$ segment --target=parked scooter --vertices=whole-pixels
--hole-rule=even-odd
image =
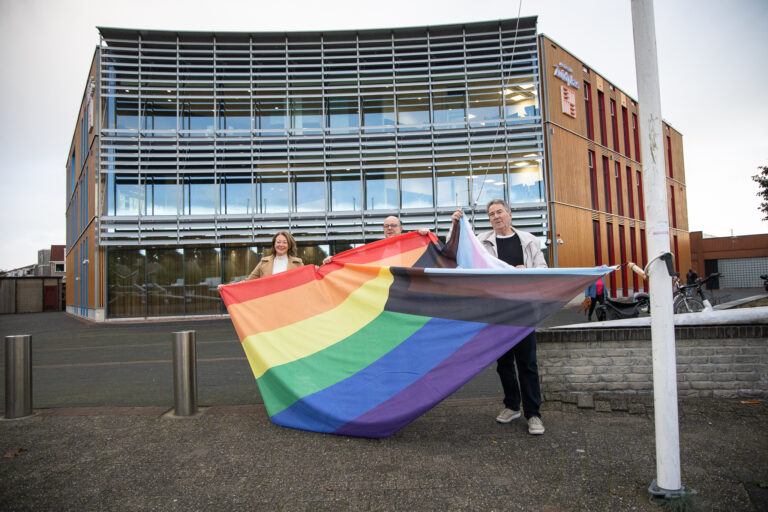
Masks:
[[[768,274],[764,275],[760,275],[759,277],[764,281],[764,287],[767,292],[768,290]]]
[[[649,300],[647,294],[641,293],[637,293],[633,301],[622,301],[606,298],[605,303],[597,306],[595,310],[598,321],[623,319],[630,318],[636,318],[642,313],[647,313],[649,309]]]
[[[648,314],[650,311],[650,298],[648,293],[642,292],[636,292],[631,302],[614,300],[606,297],[605,303],[597,306],[595,310],[598,321],[631,318],[636,318],[641,314]],[[643,270],[633,263],[629,261],[626,265],[633,271],[637,273],[644,279],[646,278]]]

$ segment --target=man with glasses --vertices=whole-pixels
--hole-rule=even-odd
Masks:
[[[529,434],[540,435],[545,431],[539,410],[541,403],[541,397],[536,352],[535,331],[518,343],[497,361],[497,369],[504,392],[504,407],[496,418],[496,422],[507,423],[520,417],[521,398],[524,413],[527,420]],[[521,268],[547,268],[538,238],[529,233],[511,227],[511,209],[504,199],[492,199],[487,206],[487,213],[493,229],[476,236],[478,240],[489,253],[514,267]],[[464,214],[460,208],[451,216],[455,222]]]
[[[402,234],[403,229],[402,224],[398,217],[394,216],[389,216],[384,219],[383,227],[384,237],[388,238]],[[429,229],[422,228],[418,230],[419,235],[425,236],[429,233]],[[326,264],[330,262],[332,257],[328,256],[323,260],[323,264]]]

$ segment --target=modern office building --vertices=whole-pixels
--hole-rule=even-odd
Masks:
[[[490,229],[483,209],[490,198],[505,197],[513,207],[513,224],[539,236],[551,265],[586,266],[623,260],[642,244],[641,173],[636,137],[621,121],[638,112],[635,102],[536,30],[536,17],[459,25],[354,31],[274,33],[174,32],[100,28],[101,42],[94,55],[67,164],[67,237],[68,311],[95,319],[221,313],[217,285],[245,278],[278,230],[291,230],[306,263],[320,263],[325,255],[381,238],[383,218],[397,214],[407,230],[425,227],[445,236],[456,207],[475,208],[475,229]],[[674,173],[669,179],[682,190],[673,201],[682,246],[688,248],[681,136],[670,129]],[[612,286],[621,295],[641,286],[618,276]],[[622,182],[608,176],[620,166]],[[610,105],[613,125],[603,117]]]

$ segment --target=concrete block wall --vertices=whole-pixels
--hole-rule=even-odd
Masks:
[[[537,331],[537,350],[541,383],[544,400],[603,410],[637,410],[652,405],[653,377],[650,328],[626,328],[620,329],[549,330],[545,329]],[[768,325],[676,327],[676,341],[678,397],[735,398],[768,398]]]

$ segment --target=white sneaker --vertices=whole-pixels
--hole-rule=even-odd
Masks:
[[[518,410],[512,410],[508,408],[503,408],[500,412],[496,418],[496,421],[500,423],[508,423],[520,417],[522,413]]]
[[[545,430],[543,423],[540,417],[532,416],[528,421],[528,428],[529,434],[535,435],[539,435],[544,434]]]

